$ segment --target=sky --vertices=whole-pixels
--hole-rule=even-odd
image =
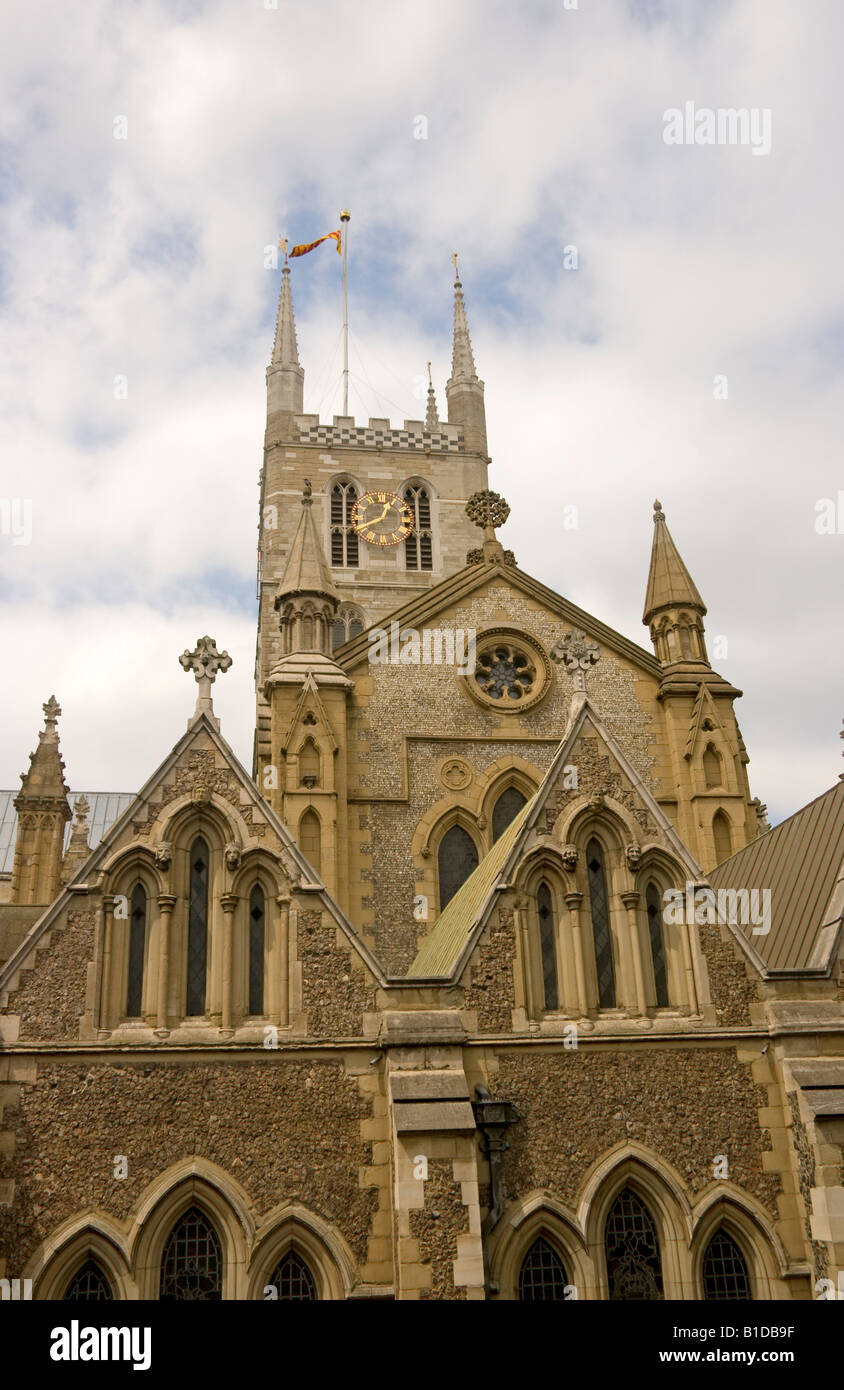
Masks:
[[[249,769],[254,721],[255,568],[265,386],[281,271],[265,264],[280,235],[305,242],[333,229],[348,206],[352,414],[419,419],[425,364],[430,359],[443,419],[450,360],[453,250],[458,250],[478,373],[485,380],[491,484],[512,506],[502,539],[531,574],[649,650],[642,614],[656,497],[705,603],[712,664],[745,693],[736,708],[750,756],[750,784],[776,822],[836,782],[841,766],[844,321],[842,182],[844,7],[836,0],[541,0],[365,0],[295,0],[89,0],[82,6],[7,0],[0,64],[0,607],[5,674],[0,741],[0,786],[18,787],[51,693],[61,702],[60,736],[71,786],[128,792],[140,787],[184,731],[196,694],[177,657],[207,631],[235,660],[214,691],[224,734]],[[342,410],[340,261],[329,244],[293,266],[292,280],[307,410],[326,420]],[[724,108],[748,111],[748,143],[668,143],[674,111],[702,136]]]

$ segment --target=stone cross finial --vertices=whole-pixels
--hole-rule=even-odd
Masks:
[[[42,705],[46,723],[49,726],[55,727],[57,719],[62,713],[61,707],[56,700],[53,694],[48,701]]]
[[[213,717],[213,709],[210,691],[211,686],[219,672],[225,673],[232,666],[232,659],[227,652],[218,652],[215,640],[208,635],[198,638],[194,652],[186,651],[178,658],[185,672],[193,671],[198,686],[197,703],[191,723],[202,713],[206,712]]]
[[[90,805],[87,798],[82,794],[74,800],[74,811],[77,825],[85,825],[90,809]]]
[[[601,650],[598,644],[588,639],[581,630],[575,629],[568,632],[550,651],[551,660],[561,663],[573,677],[575,691],[585,692],[585,673],[589,668],[597,663],[601,656]]]

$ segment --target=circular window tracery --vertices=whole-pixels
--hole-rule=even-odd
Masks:
[[[476,658],[474,671],[466,679],[471,694],[481,703],[502,712],[521,712],[537,703],[546,693],[552,679],[552,669],[547,656],[539,643],[524,633],[502,628],[480,633],[476,640]]]

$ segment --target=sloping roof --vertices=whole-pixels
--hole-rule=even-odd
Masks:
[[[88,842],[92,851],[99,844],[103,837],[133,799],[134,793],[71,791],[68,796],[71,808],[79,796],[86,796],[90,806],[88,821]],[[19,791],[0,790],[0,873],[12,873],[17,829],[17,814],[13,802]],[[69,820],[64,831],[64,849],[66,849],[72,832],[72,824]]]
[[[436,977],[448,974],[474,923],[480,915],[521,829],[536,799],[536,793],[519,812],[470,876],[451,899],[421,946],[408,972],[409,977]]]
[[[808,805],[717,866],[708,876],[714,889],[770,890],[771,925],[769,933],[753,935],[753,924],[736,927],[768,971],[826,970],[844,910],[844,782],[840,782]]]
[[[515,565],[483,563],[467,565],[391,612],[387,617],[401,626],[421,628],[442,611],[468,599],[472,594],[496,580],[517,589],[574,627],[580,628],[611,651],[625,658],[658,681],[663,673],[662,666],[654,655],[560,595]],[[351,639],[334,653],[345,671],[350,672],[360,661],[367,661],[371,648],[370,629]]]

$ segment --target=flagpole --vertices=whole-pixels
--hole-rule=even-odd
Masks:
[[[343,399],[343,415],[348,417],[348,400],[349,378],[348,353],[348,303],[347,260],[348,226],[350,219],[350,212],[346,209],[342,209],[340,215],[341,221],[344,225],[343,246],[343,284],[344,306],[344,322],[343,326],[344,342]]]

